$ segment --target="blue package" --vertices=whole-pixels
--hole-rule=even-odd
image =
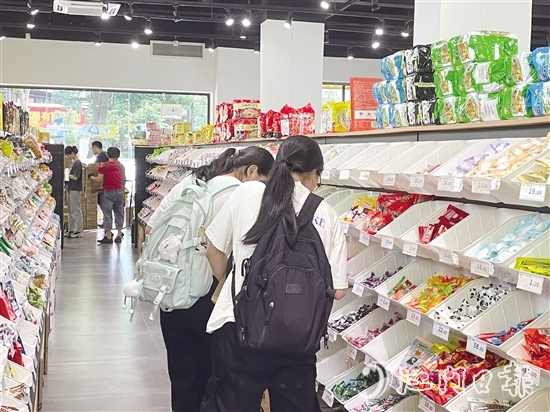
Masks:
[[[536,70],[538,79],[542,82],[550,80],[550,45],[545,47],[540,47],[534,50],[531,54],[530,63]]]
[[[401,103],[395,104],[390,106],[389,116],[391,125],[394,128],[410,126],[409,125],[407,113],[407,103]]]
[[[399,51],[391,55],[384,57],[381,61],[381,72],[385,79],[388,80],[396,79],[405,76],[405,51]]]
[[[538,117],[545,116],[550,114],[550,82],[545,82],[543,83],[534,83],[528,87],[527,92],[525,99],[526,107],[532,109],[533,115]]]
[[[378,106],[376,114],[376,122],[377,128],[382,129],[390,128],[392,127],[390,121],[390,106],[392,105],[386,104]]]
[[[385,92],[388,103],[395,103],[393,104],[402,103],[407,103],[406,94],[406,78],[397,78],[399,79],[392,80],[387,82],[386,88]]]
[[[375,100],[378,104],[384,104],[388,103],[386,95],[386,91],[387,81],[381,81],[383,82],[378,82],[373,85],[373,96]]]

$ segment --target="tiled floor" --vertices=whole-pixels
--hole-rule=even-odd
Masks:
[[[96,238],[102,234],[85,233],[84,238],[66,240],[62,256],[61,270],[57,280],[55,313],[52,317],[52,330],[49,343],[49,367],[45,382],[43,405],[43,412],[110,411],[126,411],[141,412],[170,410],[169,380],[167,373],[165,352],[158,320],[153,322],[147,319],[149,314],[146,306],[135,315],[133,323],[130,323],[127,311],[122,310],[122,285],[132,278],[136,254],[130,243],[128,231],[122,244],[96,246]]]

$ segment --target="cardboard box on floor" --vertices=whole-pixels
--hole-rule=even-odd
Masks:
[[[98,163],[93,163],[85,166],[83,172],[83,176],[85,179],[85,191],[95,193],[102,191],[102,185],[88,178],[89,175],[97,176],[97,172],[100,164]]]

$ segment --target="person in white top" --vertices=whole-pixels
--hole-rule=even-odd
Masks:
[[[189,411],[196,412],[200,410],[202,398],[207,384],[211,367],[211,350],[212,336],[206,332],[206,325],[213,308],[211,299],[218,282],[214,281],[208,294],[201,298],[189,309],[177,309],[170,312],[160,311],[160,323],[167,354],[168,370],[171,383],[171,393],[172,411],[177,412]],[[185,188],[195,183],[198,178],[210,185],[220,184],[219,180],[225,180],[228,188],[214,197],[212,211],[209,220],[215,217],[224,206],[237,184],[250,180],[265,180],[274,162],[273,156],[266,150],[258,147],[249,147],[241,150],[229,148],[209,165],[194,170],[193,174],[175,187],[163,201],[163,208],[158,213],[163,213],[170,204],[180,197]],[[150,225],[155,230],[156,218]]]
[[[221,278],[224,274],[229,253],[233,253],[235,265],[233,273],[228,276],[208,322],[207,331],[214,334],[212,375],[201,411],[249,411],[258,412],[264,389],[268,389],[272,412],[307,411],[320,411],[315,391],[316,366],[315,355],[276,355],[242,349],[238,344],[231,287],[233,275],[237,292],[242,288],[243,278],[241,263],[253,254],[259,238],[275,223],[283,218],[292,225],[310,193],[317,187],[323,167],[322,153],[317,143],[306,136],[294,136],[284,141],[280,146],[275,164],[269,176],[267,186],[258,182],[250,182],[240,185],[228,199],[228,203],[213,220],[206,232],[209,239],[207,256],[216,277]],[[313,223],[318,232],[330,264],[336,300],[343,298],[348,288],[346,273],[347,250],[345,238],[338,215],[327,202],[321,202],[314,214]]]

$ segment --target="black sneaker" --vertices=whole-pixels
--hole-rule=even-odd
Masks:
[[[111,244],[113,243],[113,239],[111,238],[107,238],[105,235],[102,239],[97,241],[100,244]]]
[[[122,242],[122,238],[121,236],[117,236],[114,240],[115,243],[120,243]]]

